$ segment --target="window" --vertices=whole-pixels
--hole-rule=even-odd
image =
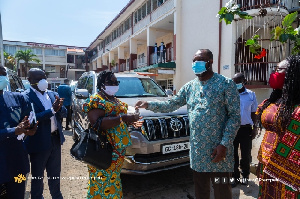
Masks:
[[[29,49],[28,47],[20,47],[21,52],[22,51],[25,51]]]
[[[16,51],[16,46],[4,45],[4,50],[5,52],[10,54],[11,55],[15,55]]]
[[[56,71],[56,70],[55,66],[45,66],[45,71],[51,73],[55,73]]]
[[[147,4],[147,15],[151,13],[151,0],[148,0],[146,4]]]
[[[138,9],[137,14],[138,12],[137,17],[138,19],[136,20],[140,21],[142,19],[141,14],[141,9],[142,8]]]
[[[158,8],[160,6],[164,3],[164,0],[158,0],[157,3]]]
[[[49,49],[45,49],[45,55],[48,56],[65,56],[65,50],[59,50]]]
[[[138,13],[137,10],[134,14],[134,20],[136,24],[138,21]]]
[[[32,49],[34,54],[38,55],[42,55],[42,49],[40,48],[34,48]]]
[[[92,93],[93,91],[93,78],[91,75],[88,79],[86,86],[87,91],[88,89],[89,94],[94,94]]]
[[[147,15],[146,3],[141,7],[141,11],[142,19],[146,17],[144,16],[148,16]]]
[[[153,6],[152,10],[155,10],[158,6],[157,7],[158,3],[158,0],[152,0],[152,6]]]
[[[81,76],[78,81],[78,83],[77,88],[80,89],[85,89],[86,88],[86,84],[87,82],[88,76]]]

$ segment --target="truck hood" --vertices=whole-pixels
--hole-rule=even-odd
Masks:
[[[168,99],[172,99],[169,97],[145,97],[141,98],[118,98],[121,99],[119,100],[128,104],[128,113],[133,113],[135,112],[135,108],[134,107],[136,102],[140,100],[145,101],[167,101]],[[186,115],[187,113],[187,109],[186,105],[182,107],[181,107],[177,110],[173,112],[169,113],[155,113],[152,111],[144,109],[140,109],[139,111],[141,116],[146,117],[156,117],[170,115]]]

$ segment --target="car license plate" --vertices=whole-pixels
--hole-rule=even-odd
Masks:
[[[173,153],[173,152],[177,152],[190,149],[190,143],[188,142],[181,142],[179,143],[174,143],[170,144],[162,145],[162,154]]]

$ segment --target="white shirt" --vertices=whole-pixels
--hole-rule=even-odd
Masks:
[[[256,112],[257,106],[258,106],[255,94],[253,91],[246,89],[245,90],[245,91],[239,94],[240,96],[240,101],[241,125],[245,125],[248,124],[253,125],[253,120],[252,122],[251,114],[252,112]]]
[[[36,94],[39,99],[44,107],[45,109],[46,110],[51,109],[51,110],[53,114],[57,113],[53,109],[51,100],[47,92],[47,90],[42,94],[38,91],[32,87],[30,87]],[[53,116],[50,118],[51,122],[51,132],[52,132],[56,130],[57,130],[57,122],[55,116]]]

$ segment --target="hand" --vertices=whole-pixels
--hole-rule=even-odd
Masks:
[[[216,163],[221,161],[225,159],[226,155],[226,150],[228,149],[224,146],[220,144],[214,149],[214,150],[211,156],[213,159],[213,157],[215,158],[211,161],[215,163]]]
[[[15,135],[19,135],[23,133],[25,133],[27,127],[28,128],[30,127],[30,123],[27,116],[25,116],[23,120],[19,123],[15,129]]]
[[[126,115],[128,114],[124,115],[123,114],[122,119],[123,121],[128,124],[131,124],[138,121],[140,116],[137,114]]]
[[[252,140],[256,137],[258,130],[255,126],[252,130],[251,136],[252,138]]]
[[[135,105],[135,109],[142,108],[148,108],[148,102],[146,101],[137,101]]]
[[[38,125],[39,122],[37,120],[37,122],[33,127],[33,128],[26,129],[24,133],[26,135],[33,136],[36,132]]]
[[[142,126],[144,122],[144,121],[140,119],[144,118],[141,116],[138,121],[133,123],[132,125],[136,128],[138,128],[142,127]]]
[[[59,111],[63,104],[64,98],[60,98],[57,96],[55,96],[56,100],[54,102],[52,106],[54,111],[57,112]]]

